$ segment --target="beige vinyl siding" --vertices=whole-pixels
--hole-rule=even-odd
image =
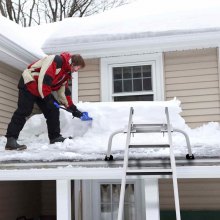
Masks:
[[[181,210],[220,210],[220,179],[179,179],[178,182],[180,201],[180,206]],[[159,179],[160,201],[160,210],[175,210],[174,205],[173,188],[171,179]]]
[[[17,104],[17,98],[18,92],[17,87],[18,81],[20,77],[21,72],[20,71],[6,65],[2,63],[0,63],[0,135],[4,135],[13,113],[15,111]]]
[[[36,217],[40,215],[40,207],[41,209],[40,200],[40,181],[3,181],[1,182],[0,183],[0,193],[1,197],[0,202],[0,219],[3,220],[16,220],[17,217],[21,216],[25,216],[29,219],[30,218]]]
[[[79,97],[79,101],[99,102],[100,100],[100,70],[99,59],[91,59],[84,61],[86,62],[86,66],[84,69],[80,70],[78,80]]]
[[[46,216],[55,216],[56,214],[56,181],[42,181],[41,184],[41,215]]]
[[[183,110],[182,115],[188,124],[188,125],[192,127],[196,127],[208,122],[213,121],[220,121],[220,109],[219,86],[218,61],[217,49],[215,48],[208,48],[210,49],[193,50],[173,52],[168,52],[164,54],[165,85],[165,96],[167,101],[176,97],[181,101],[181,106]]]
[[[2,181],[0,184],[0,193],[1,197],[0,202],[0,220],[16,220],[17,217],[22,216],[26,216],[28,219],[31,218],[37,219],[40,216],[56,216],[56,181]]]
[[[8,66],[0,62],[0,135],[5,135],[8,124],[10,121],[13,114],[17,107],[18,90],[17,87],[21,74],[21,71]],[[39,113],[39,110],[35,105],[33,113]]]

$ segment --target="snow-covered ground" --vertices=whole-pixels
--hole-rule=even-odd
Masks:
[[[82,121],[76,118],[72,119],[72,115],[64,110],[60,110],[61,116],[61,127],[62,135],[67,137],[72,135],[73,139],[68,139],[63,143],[58,143],[50,145],[47,135],[46,123],[43,114],[35,115],[28,120],[19,137],[19,143],[23,143],[27,145],[28,149],[24,151],[5,151],[4,148],[6,141],[6,137],[0,137],[1,154],[0,161],[10,161],[14,160],[29,161],[43,161],[66,160],[82,161],[87,160],[103,160],[107,150],[109,136],[113,132],[120,129],[124,129],[127,125],[129,116],[130,107],[134,107],[134,112],[133,123],[164,123],[166,119],[164,111],[166,105],[168,106],[172,125],[176,128],[183,130],[189,134],[193,153],[197,156],[215,156],[220,155],[220,124],[216,122],[211,122],[195,129],[191,129],[186,125],[184,120],[180,115],[181,111],[180,102],[177,100],[163,102],[137,102],[121,103],[113,102],[91,103],[78,103],[78,108],[83,111],[88,111],[93,118],[93,121]],[[132,143],[167,143],[167,135],[160,134],[135,134],[132,138]],[[136,149],[131,151],[131,156],[135,158],[150,157],[161,157],[169,155],[168,149]],[[115,159],[119,159],[123,158],[123,151],[125,147],[126,134],[117,134],[113,140],[112,153]],[[186,144],[184,136],[179,133],[173,133],[173,141],[175,149],[175,155],[184,157],[187,152]]]

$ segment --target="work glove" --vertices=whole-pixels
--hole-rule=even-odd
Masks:
[[[71,106],[67,108],[69,112],[70,111],[72,113],[73,117],[81,118],[83,114],[82,112],[78,110],[76,106],[74,104],[72,105]]]
[[[54,104],[54,103],[56,100],[52,94],[50,94],[43,99],[45,102],[47,109],[52,110],[57,109],[55,105]]]

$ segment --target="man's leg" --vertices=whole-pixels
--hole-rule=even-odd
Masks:
[[[26,121],[26,117],[27,117],[32,113],[34,102],[35,97],[30,93],[26,90],[21,89],[19,90],[18,99],[18,104],[17,108],[12,117],[11,121],[8,126],[7,133],[6,131],[7,143],[5,149],[9,150],[26,149],[21,145],[17,144],[17,140],[21,130],[22,130]]]
[[[40,98],[37,98],[36,101],[37,104],[43,113],[46,120],[48,131],[48,136],[50,140],[52,140],[61,136],[60,131],[60,122],[59,118],[60,114],[59,113],[59,109],[55,107],[52,109],[48,109],[44,100]]]

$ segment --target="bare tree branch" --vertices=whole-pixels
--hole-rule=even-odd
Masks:
[[[7,14],[4,8],[6,8],[4,6],[4,2],[1,0],[0,1],[0,14],[1,12],[2,16],[7,17]]]
[[[78,17],[89,16],[93,14],[97,14],[98,13],[127,3],[133,0],[107,0],[109,1],[103,0],[0,0],[0,12],[3,16],[7,17],[11,20],[21,24],[25,27],[28,26],[44,23],[49,23],[53,22],[60,21],[67,17]]]

